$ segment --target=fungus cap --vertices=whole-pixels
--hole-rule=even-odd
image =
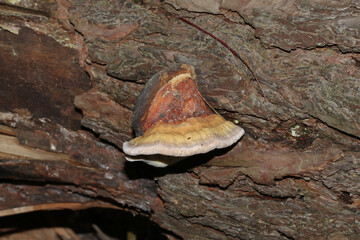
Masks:
[[[127,155],[127,160],[132,161],[144,161],[151,165],[159,165],[164,166],[175,161],[161,160],[161,164],[152,162],[156,160],[143,159],[144,155],[161,155],[177,157],[188,157],[197,154],[205,153],[215,149],[228,147],[238,141],[244,135],[244,130],[240,127],[226,120],[212,110],[201,95],[198,90],[194,68],[188,64],[184,64],[179,67],[160,72],[150,79],[139,96],[133,117],[133,127],[137,137],[123,144],[123,149]],[[142,157],[131,157],[140,155]]]

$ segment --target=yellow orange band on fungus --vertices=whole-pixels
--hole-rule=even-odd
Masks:
[[[125,153],[133,156],[140,155],[147,155],[158,154],[171,156],[184,157],[207,152],[217,148],[223,148],[231,145],[237,141],[244,133],[243,129],[230,122],[225,120],[219,115],[214,114],[205,117],[189,118],[185,121],[179,124],[164,123],[160,122],[155,125],[141,136],[134,139],[128,142],[124,143],[123,149]]]

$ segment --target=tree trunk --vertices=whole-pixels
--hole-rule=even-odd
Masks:
[[[334,2],[323,0],[313,2],[296,0],[282,2],[253,0],[247,1],[225,0],[197,1],[185,0],[145,1],[51,0],[22,0],[16,1],[0,0],[0,201],[0,216],[50,209],[80,209],[94,207],[120,209],[147,217],[160,226],[169,239],[358,239],[360,231],[360,5],[356,0]],[[188,63],[195,67],[200,91],[205,98],[225,119],[235,122],[245,129],[245,135],[235,146],[201,155],[197,155],[164,169],[158,169],[142,163],[127,163],[121,145],[134,137],[131,127],[131,116],[138,96],[146,81],[159,71],[178,63]],[[211,33],[229,46],[223,45],[204,31]],[[183,21],[179,16],[192,22],[195,26]]]

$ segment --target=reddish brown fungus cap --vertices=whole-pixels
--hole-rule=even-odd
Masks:
[[[152,165],[163,167],[168,165],[166,160],[144,159],[142,155],[161,155],[177,157],[185,157],[208,152],[217,148],[222,148],[230,146],[239,140],[244,135],[244,130],[231,122],[227,121],[217,114],[212,111],[210,107],[206,104],[198,90],[194,68],[188,64],[184,64],[179,67],[173,68],[167,71],[163,71],[153,76],[147,83],[138,99],[133,117],[133,127],[138,137],[128,142],[124,142],[123,149],[128,156],[128,161],[144,161]],[[129,157],[140,155],[142,157]]]

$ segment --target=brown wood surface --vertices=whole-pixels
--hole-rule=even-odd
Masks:
[[[360,233],[360,6],[358,0],[340,1],[266,1],[212,1],[168,0],[162,1],[32,0],[0,1],[0,216],[5,217],[39,210],[99,208],[126,211],[146,217],[160,226],[169,239],[359,239]],[[178,63],[188,63],[195,67],[201,94],[225,119],[235,122],[245,129],[245,135],[239,143],[231,147],[196,156],[164,169],[157,169],[141,163],[126,163],[121,144],[132,138],[131,117],[138,96],[146,81],[159,71]],[[221,39],[237,52],[260,81],[261,89],[246,66],[224,46],[198,29],[178,19],[178,14]],[[71,234],[66,227],[59,232]]]

